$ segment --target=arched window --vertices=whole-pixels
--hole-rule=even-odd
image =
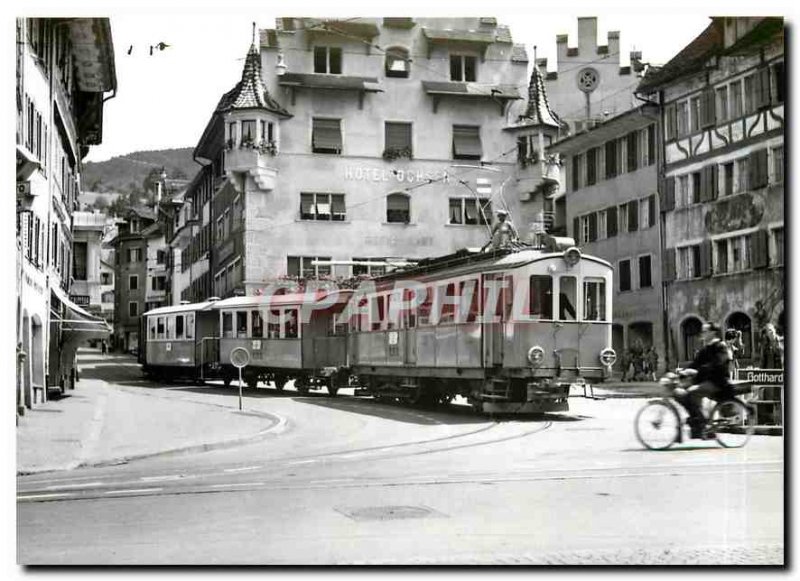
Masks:
[[[401,78],[408,78],[410,66],[409,54],[406,49],[399,47],[392,47],[386,50],[385,71],[386,77]]]
[[[387,196],[387,222],[392,223],[410,223],[410,199],[408,195],[400,193],[394,193]]]
[[[681,325],[681,334],[684,360],[693,360],[696,353],[701,347],[701,334],[702,324],[699,319],[692,317],[685,320]]]
[[[751,358],[753,355],[753,350],[752,325],[749,316],[741,312],[735,312],[730,315],[727,320],[725,330],[734,329],[741,331],[742,335],[743,350],[739,355],[740,358]]]

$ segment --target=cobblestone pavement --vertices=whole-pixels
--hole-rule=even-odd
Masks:
[[[696,547],[692,548],[677,547],[625,549],[611,550],[590,550],[535,554],[509,555],[494,554],[463,556],[450,556],[443,558],[431,558],[421,557],[409,560],[356,562],[356,565],[505,565],[539,566],[546,565],[604,565],[619,566],[642,565],[701,565],[718,566],[723,565],[784,566],[784,547],[779,543],[753,546]]]

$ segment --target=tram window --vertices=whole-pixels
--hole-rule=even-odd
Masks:
[[[194,339],[194,314],[186,314],[186,339]]]
[[[548,275],[531,275],[530,282],[529,314],[532,319],[552,319],[552,277]]]
[[[606,321],[606,312],[605,281],[602,279],[584,279],[584,309],[583,320]]]
[[[459,295],[461,299],[458,306],[458,321],[461,322],[473,323],[477,320],[480,314],[479,303],[478,281],[475,279],[460,282],[459,289]]]
[[[575,306],[577,297],[577,285],[576,278],[572,276],[562,276],[560,280],[559,307],[559,320],[573,321],[577,319]]]
[[[158,317],[157,320],[157,330],[156,335],[158,339],[163,339],[165,338],[165,334],[164,317]]]
[[[222,327],[223,337],[228,338],[233,338],[233,320],[231,312],[223,312],[222,319]]]
[[[455,295],[455,286],[454,282],[449,284],[438,287],[438,307],[441,314],[438,323],[450,323],[454,321],[455,306],[453,303]]]
[[[392,304],[399,301],[398,295],[391,293],[385,296],[386,305],[385,309],[386,329],[396,329],[399,325],[399,313],[397,309],[398,308],[392,309]]]
[[[243,338],[247,337],[247,311],[236,311],[236,338]]]
[[[381,323],[384,318],[385,310],[385,297],[381,296],[376,296],[371,298],[371,307],[370,311],[371,317],[371,330],[381,330]]]
[[[425,287],[423,300],[419,307],[418,312],[419,326],[427,326],[431,324],[430,319],[432,304],[433,287]]]
[[[413,294],[411,289],[404,289],[403,294],[404,300],[403,315],[404,327],[410,329],[416,327],[417,321],[417,316],[415,307],[412,306]]]
[[[177,315],[175,321],[175,339],[184,339],[184,315]]]
[[[167,330],[166,337],[169,341],[175,338],[175,320],[174,316],[167,316],[166,318],[167,326]]]
[[[263,338],[263,320],[260,312],[254,309],[251,313],[252,337],[257,338]]]
[[[148,323],[149,321],[149,339],[153,341],[156,337],[156,318],[154,317],[150,317]]]
[[[298,338],[298,324],[297,309],[289,309],[285,311],[285,338]]]
[[[275,310],[269,310],[267,313],[267,338],[276,339],[280,337],[280,312]]]

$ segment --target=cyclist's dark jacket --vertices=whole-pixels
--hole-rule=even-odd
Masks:
[[[720,389],[726,392],[730,392],[733,387],[730,381],[730,354],[727,345],[722,340],[717,340],[706,345],[699,350],[691,367],[699,372],[693,381],[697,384],[707,381],[712,383]]]

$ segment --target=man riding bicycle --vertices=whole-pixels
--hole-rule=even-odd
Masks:
[[[707,397],[718,401],[733,396],[734,392],[730,376],[731,351],[727,344],[722,341],[722,333],[719,327],[712,323],[704,323],[702,327],[702,340],[704,345],[697,353],[693,362],[690,367],[697,370],[692,386],[677,398],[684,406],[689,414],[688,424],[690,425],[692,438],[706,438],[714,436],[702,433],[706,420],[701,409],[702,398]]]

